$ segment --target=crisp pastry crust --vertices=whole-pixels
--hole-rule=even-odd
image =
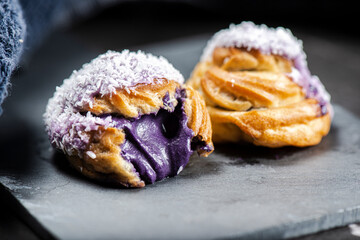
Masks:
[[[213,139],[215,143],[224,142],[248,142],[258,145],[269,147],[295,146],[304,147],[318,144],[321,140],[330,131],[331,119],[329,111],[324,112],[324,104],[307,92],[305,88],[296,77],[298,73],[296,62],[281,52],[282,48],[277,45],[279,54],[263,51],[246,45],[241,42],[240,46],[233,46],[230,39],[221,39],[227,46],[215,45],[216,41],[220,41],[220,35],[215,35],[215,40],[209,42],[200,61],[196,66],[190,78],[186,84],[199,91],[206,101],[212,124],[213,132]],[[223,33],[232,36],[239,33],[230,28],[229,32]],[[255,26],[245,22],[251,26],[238,26],[243,27],[247,30]],[[325,108],[331,109],[330,103],[326,103]]]
[[[98,115],[112,113],[117,113],[125,117],[132,118],[138,117],[140,115],[149,114],[157,111],[161,108],[168,109],[169,111],[170,106],[164,106],[163,98],[169,93],[170,102],[178,103],[174,96],[176,89],[181,86],[175,81],[170,81],[166,79],[162,79],[162,81],[154,80],[154,84],[139,84],[134,88],[130,90],[126,89],[118,89],[114,93],[103,96],[95,96],[92,106],[87,105],[84,111],[90,111],[94,114]]]
[[[73,167],[84,175],[90,178],[103,181],[119,183],[122,185],[129,187],[144,187],[145,183],[141,180],[139,176],[134,170],[132,165],[121,157],[121,150],[119,146],[125,141],[125,135],[123,131],[116,128],[99,128],[99,130],[89,133],[91,139],[86,152],[81,158],[78,154],[73,156],[67,155],[69,161]]]
[[[199,93],[189,86],[185,86],[187,97],[185,101],[185,111],[188,118],[188,127],[193,130],[195,136],[198,142],[203,142],[209,148],[207,149],[198,149],[198,153],[202,156],[206,157],[213,151],[209,149],[214,149],[212,141],[212,130],[210,118],[205,102]]]
[[[256,145],[271,147],[279,147],[291,145],[293,146],[302,147],[319,144],[323,136],[329,132],[331,119],[329,113],[319,117],[321,110],[316,100],[312,99],[307,99],[300,102],[281,107],[271,109],[244,111],[236,111],[232,112],[212,107],[208,108],[211,117],[213,130],[214,133],[213,138],[214,142],[236,142],[243,141],[250,142]]]
[[[258,71],[250,71],[228,72],[217,67],[214,67],[209,69],[201,80],[201,85],[204,95],[218,106],[232,110],[244,111],[250,109],[251,107],[258,108],[266,107],[267,108],[272,108],[282,106],[301,101],[305,97],[300,87],[283,74],[279,73]]]

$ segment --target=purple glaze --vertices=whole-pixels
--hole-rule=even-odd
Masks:
[[[177,175],[185,166],[188,162],[193,151],[200,148],[212,150],[204,143],[196,140],[192,141],[194,134],[192,130],[187,125],[188,119],[183,108],[185,94],[185,90],[177,90],[176,94],[178,103],[176,107],[171,107],[169,111],[161,108],[157,113],[139,116],[138,118],[129,119],[119,116],[112,116],[112,120],[116,128],[123,129],[125,133],[125,140],[121,146],[121,154],[124,159],[132,163],[135,169],[146,183],[153,183],[160,180]],[[168,93],[163,99],[165,105],[172,106]],[[107,116],[103,114],[102,118]]]

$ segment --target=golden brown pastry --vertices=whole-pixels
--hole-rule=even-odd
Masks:
[[[238,25],[231,25],[229,29],[222,30],[214,35],[205,48],[200,61],[195,68],[187,84],[200,92],[204,96],[212,122],[214,142],[249,142],[266,147],[297,146],[302,147],[318,144],[329,131],[331,123],[332,108],[330,104],[330,96],[316,76],[312,76],[307,68],[306,56],[302,48],[302,42],[294,37],[289,30],[282,28],[269,28],[264,25],[258,26],[250,22],[244,22]]]
[[[201,96],[189,86],[183,86],[183,76],[165,59],[140,52],[135,53],[125,50],[121,53],[110,51],[101,55],[72,74],[56,91],[53,97],[49,101],[44,117],[47,131],[54,146],[62,150],[67,156],[71,164],[84,175],[91,178],[119,183],[128,187],[143,187],[147,183],[152,183],[178,174],[185,167],[193,151],[197,151],[201,156],[208,156],[213,150],[210,118],[205,103]]]

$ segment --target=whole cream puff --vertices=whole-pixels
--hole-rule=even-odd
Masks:
[[[190,87],[183,85],[184,80],[182,75],[164,58],[141,52],[132,52],[125,50],[121,52],[110,51],[97,57],[88,64],[84,64],[80,70],[76,71],[57,88],[53,97],[49,100],[44,117],[47,132],[53,145],[64,152],[73,166],[84,175],[99,180],[115,182],[128,187],[143,187],[146,183],[150,184],[168,177],[174,176],[181,172],[188,162],[193,151],[197,151],[201,156],[208,156],[213,150],[211,126],[209,115],[202,97]]]
[[[256,25],[251,22],[245,22],[217,32],[209,41],[187,84],[200,92],[205,99],[212,122],[214,142],[248,142],[258,145],[270,147],[294,146],[303,147],[319,144],[323,136],[328,134],[331,124],[332,108],[330,102],[330,96],[317,76],[311,75],[307,65],[306,56],[303,50],[302,42],[292,35],[291,31],[282,27],[270,28],[264,25]]]

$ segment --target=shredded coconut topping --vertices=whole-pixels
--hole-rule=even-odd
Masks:
[[[59,87],[57,87],[53,97],[49,99],[44,116],[45,125],[52,144],[61,149],[69,155],[81,154],[89,142],[89,135],[86,133],[97,129],[101,126],[108,127],[112,126],[112,120],[110,115],[106,118],[101,118],[94,116],[88,111],[85,115],[78,112],[86,105],[92,106],[94,96],[99,95],[103,96],[107,94],[112,94],[118,89],[130,90],[138,84],[154,84],[155,80],[160,81],[165,79],[177,81],[181,84],[185,81],[182,74],[177,70],[164,57],[157,57],[150,54],[146,54],[140,51],[131,53],[128,49],[121,52],[109,51],[104,54],[100,55],[89,63],[83,65],[81,69],[73,72],[69,78],[64,80],[63,84]]]
[[[212,55],[213,52],[216,47],[232,47],[245,48],[249,50],[254,49],[260,50],[263,54],[274,54],[283,56],[292,59],[302,54],[302,41],[293,36],[290,30],[282,27],[274,28],[269,28],[265,25],[256,25],[252,22],[243,22],[237,25],[231,24],[228,29],[219,30],[209,41],[203,52],[201,59],[203,61],[209,59]]]
[[[302,41],[298,39],[292,34],[290,30],[282,27],[274,28],[270,28],[265,25],[256,25],[252,22],[243,22],[237,25],[231,24],[228,29],[219,30],[208,42],[201,57],[201,61],[210,61],[214,50],[217,47],[233,47],[244,48],[248,50],[255,49],[260,51],[264,54],[270,54],[279,55],[291,60],[294,62],[294,67],[292,73],[288,74],[291,79],[301,87],[302,87],[308,98],[314,98],[318,100],[320,104],[324,106],[328,105],[331,115],[333,115],[330,104],[330,96],[317,76],[311,75],[307,64],[306,55],[303,50],[303,46]]]

